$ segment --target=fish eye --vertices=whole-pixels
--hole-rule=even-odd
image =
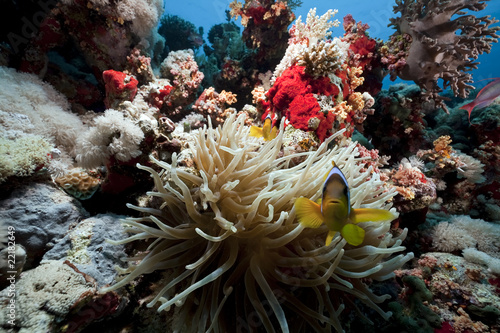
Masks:
[[[347,196],[349,191],[348,192],[348,187],[346,187],[348,186],[344,187],[343,194]]]

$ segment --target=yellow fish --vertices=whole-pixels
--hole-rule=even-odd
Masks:
[[[272,124],[271,113],[269,112],[264,121],[264,124],[262,128],[255,126],[251,126],[250,131],[250,135],[256,137],[262,137],[267,141],[274,139],[277,135],[277,129],[276,127],[272,127]]]
[[[350,205],[350,193],[348,184],[344,175],[338,167],[332,162],[333,167],[326,176],[322,191],[321,203],[316,203],[307,198],[301,197],[297,199],[294,204],[298,220],[303,226],[311,228],[319,228],[324,222],[329,230],[325,243],[328,246],[337,232],[340,232],[343,238],[350,244],[356,246],[360,245],[363,241],[365,236],[365,230],[355,224],[370,221],[390,221],[397,217],[391,212],[386,210],[365,208],[353,209]]]

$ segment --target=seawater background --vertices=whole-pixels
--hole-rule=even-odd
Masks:
[[[310,8],[317,8],[316,14],[321,16],[329,9],[338,9],[338,14],[334,17],[342,23],[343,17],[348,14],[352,14],[354,19],[370,25],[369,33],[371,37],[380,38],[386,42],[395,29],[387,27],[390,17],[397,17],[393,12],[394,0],[353,0],[347,1],[318,0],[314,1],[303,1],[302,5],[294,11],[297,17],[301,14],[304,23]],[[225,22],[226,18],[225,11],[233,0],[217,0],[213,1],[199,0],[185,0],[177,1],[165,0],[165,14],[177,15],[197,26],[202,26],[204,30],[204,38],[206,42],[208,32],[213,25]],[[492,45],[492,53],[480,55],[477,61],[480,62],[477,69],[472,72],[476,88],[481,87],[489,82],[477,82],[481,80],[494,77],[500,77],[500,42]],[[489,15],[500,20],[500,0],[486,1],[487,6],[483,11],[470,13],[476,16],[484,16]],[[332,36],[342,36],[344,32],[342,26],[332,29]],[[384,89],[392,83],[387,76],[384,82]],[[235,23],[240,26],[240,19]],[[500,22],[495,24],[500,26]]]

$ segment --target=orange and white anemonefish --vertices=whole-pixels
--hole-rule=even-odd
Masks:
[[[303,197],[297,198],[294,204],[297,217],[299,222],[304,226],[310,228],[319,228],[324,222],[329,230],[326,240],[325,245],[328,246],[337,232],[350,244],[356,246],[360,245],[363,241],[365,236],[365,230],[356,224],[361,222],[374,221],[374,222],[391,221],[397,217],[389,210],[364,208],[352,209],[350,203],[350,192],[347,180],[339,168],[332,162],[333,167],[326,176],[322,191],[322,195],[321,202],[316,203],[309,199]]]
[[[262,137],[267,141],[274,139],[277,135],[277,127],[272,127],[272,122],[271,113],[269,112],[264,121],[264,123],[263,127],[251,126],[250,131],[250,135],[256,137]]]

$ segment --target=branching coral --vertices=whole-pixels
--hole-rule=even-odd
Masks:
[[[442,79],[444,88],[450,87],[455,95],[463,98],[467,97],[471,89],[472,75],[466,72],[477,68],[477,63],[473,62],[484,52],[489,53],[492,43],[497,41],[498,36],[496,33],[500,27],[490,27],[491,24],[498,22],[488,16],[480,17],[466,14],[463,10],[480,11],[486,7],[485,0],[397,0],[394,9],[396,13],[401,13],[401,17],[391,19],[391,23],[398,31],[394,34],[404,41],[411,40],[403,66],[393,67],[397,75],[404,80],[412,80],[424,90],[424,96],[435,101],[437,106],[447,110],[442,98],[438,94],[441,90],[438,84],[438,79]],[[400,48],[394,48],[400,53]]]
[[[324,76],[328,74],[327,70],[332,70],[337,68],[345,61],[349,45],[336,38],[330,41],[328,38],[332,32],[328,30],[333,27],[337,27],[340,23],[336,20],[330,21],[338,11],[331,9],[320,17],[316,15],[316,9],[311,9],[307,16],[306,23],[302,23],[300,15],[290,30],[290,34],[289,45],[281,61],[275,69],[273,81],[283,73],[288,68],[299,62],[303,65],[308,65],[308,73],[317,76]],[[315,71],[317,66],[318,72]]]
[[[174,304],[180,308],[177,325],[192,331],[236,331],[234,317],[245,331],[259,327],[271,331],[278,327],[284,332],[305,330],[308,325],[316,331],[342,330],[339,316],[346,304],[356,307],[353,298],[358,299],[387,319],[390,315],[376,305],[390,296],[376,296],[365,283],[369,279],[384,280],[393,276],[393,271],[411,258],[412,254],[398,255],[386,260],[389,256],[404,249],[401,245],[405,232],[395,238],[389,233],[390,223],[363,223],[366,234],[364,243],[358,247],[349,246],[338,233],[329,247],[324,246],[325,227],[306,229],[296,221],[293,206],[295,199],[302,196],[316,200],[320,195],[323,176],[331,167],[332,160],[343,170],[351,186],[351,202],[353,207],[390,208],[388,201],[396,193],[385,190],[378,175],[359,171],[365,166],[357,156],[356,143],[350,143],[344,147],[327,148],[333,137],[327,140],[315,151],[302,153],[304,161],[292,167],[289,162],[297,154],[281,156],[283,125],[276,139],[264,143],[250,136],[248,127],[244,126],[245,116],[232,114],[220,128],[205,128],[197,132],[191,150],[197,170],[196,175],[177,166],[177,156],[173,155],[171,164],[152,159],[152,163],[163,171],[159,173],[149,167],[137,166],[150,173],[154,180],[156,190],[147,194],[163,202],[159,208],[128,206],[144,213],[143,217],[125,219],[124,224],[133,235],[120,243],[154,239],[147,250],[128,260],[135,263],[121,273],[130,273],[108,290],[116,290],[143,274],[165,269],[168,283],[159,290],[148,306],[153,307],[160,301],[159,310],[169,309]],[[298,324],[290,327],[288,321],[293,321]]]

